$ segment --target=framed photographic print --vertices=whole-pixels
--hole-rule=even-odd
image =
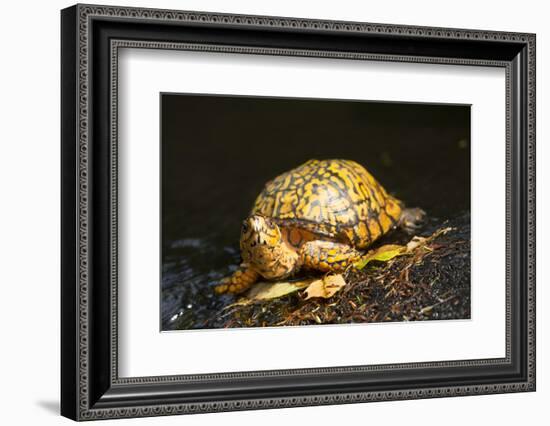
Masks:
[[[535,391],[535,35],[502,32],[84,5],[77,5],[61,11],[62,42],[62,414],[76,420],[130,417],[528,391]]]

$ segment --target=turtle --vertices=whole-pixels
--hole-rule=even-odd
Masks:
[[[280,175],[267,183],[255,200],[249,216],[242,222],[240,244],[242,263],[232,275],[221,280],[215,288],[216,293],[240,293],[246,290],[260,279],[276,280],[289,278],[302,269],[323,272],[341,272],[360,259],[371,244],[395,228],[401,227],[411,233],[420,226],[427,215],[421,208],[405,208],[404,203],[388,193],[376,179],[360,164],[352,160],[340,159],[312,160]]]

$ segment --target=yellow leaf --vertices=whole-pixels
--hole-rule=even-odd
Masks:
[[[369,263],[374,260],[375,261],[386,262],[397,256],[410,254],[419,247],[425,247],[436,238],[453,230],[453,228],[443,228],[436,231],[435,233],[428,237],[423,237],[415,236],[404,246],[390,244],[382,246],[369,252],[353,265],[358,269],[362,269]]]
[[[366,265],[372,261],[377,261],[386,262],[401,254],[405,254],[406,250],[404,246],[389,244],[391,245],[385,245],[371,251],[364,256],[357,262],[355,264],[356,269],[363,269]]]
[[[314,280],[312,279],[306,279],[306,280],[287,282],[261,282],[256,284],[250,289],[246,295],[247,298],[251,300],[268,300],[278,298],[297,291],[306,287]]]
[[[337,292],[347,284],[341,274],[335,275],[329,275],[321,279],[316,280],[311,283],[304,292],[307,294],[306,300],[314,297],[329,298]]]

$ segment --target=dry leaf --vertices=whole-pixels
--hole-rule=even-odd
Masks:
[[[368,253],[364,256],[359,261],[354,264],[357,269],[363,269],[366,265],[372,261],[377,261],[386,262],[401,254],[405,254],[406,250],[406,247],[398,245],[390,245],[392,244],[382,246]]]
[[[268,300],[278,298],[292,293],[309,286],[314,279],[308,279],[304,280],[287,282],[263,282],[257,283],[250,289],[246,295],[247,299],[258,301],[259,300]]]
[[[432,241],[438,237],[447,233],[454,229],[450,227],[442,228],[438,230],[429,237],[420,237],[416,236],[412,238],[410,242],[406,246],[406,252],[410,252],[421,246],[425,246]]]
[[[321,279],[315,280],[309,285],[305,291],[306,295],[306,300],[314,297],[329,298],[337,292],[347,284],[341,274],[336,275],[328,275]]]
[[[421,237],[415,236],[407,243],[406,248],[406,252],[410,252],[419,247],[422,245],[424,245],[428,242],[428,238]]]

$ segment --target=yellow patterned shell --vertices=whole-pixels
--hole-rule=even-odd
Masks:
[[[257,198],[251,213],[275,218],[279,226],[309,231],[324,238],[347,243],[359,249],[365,248],[396,225],[402,212],[402,203],[390,195],[385,190],[364,167],[354,161],[338,159],[330,160],[311,160],[294,169],[280,175],[268,183]]]

